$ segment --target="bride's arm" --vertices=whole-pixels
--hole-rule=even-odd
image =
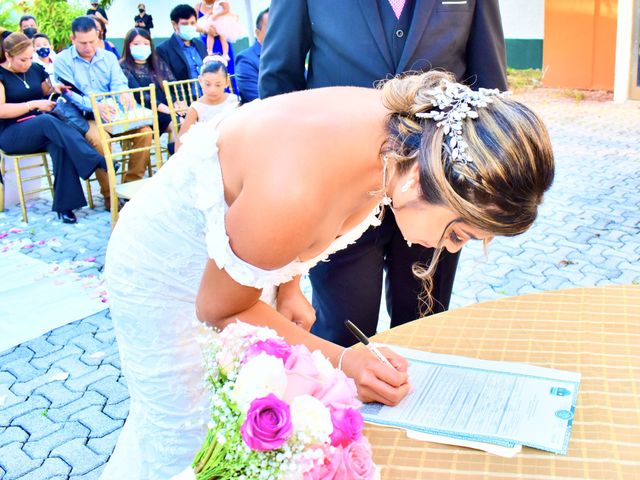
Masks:
[[[311,350],[321,350],[336,367],[343,351],[342,347],[315,336],[293,323],[267,304],[259,300],[261,290],[241,285],[231,278],[227,272],[218,268],[214,260],[208,260],[197,297],[196,310],[198,318],[205,323],[220,329],[237,319],[250,324],[272,328],[290,344],[303,344]],[[395,405],[409,393],[410,388],[406,371],[406,361],[401,357],[388,350],[383,353],[397,369],[395,370],[385,365],[364,348],[355,348],[348,351],[343,359],[342,368],[346,374],[355,380],[359,397],[363,401],[376,401],[391,405]]]
[[[233,196],[233,174],[228,171],[227,200],[230,206],[225,216],[225,230],[237,261],[247,263],[257,269],[258,280],[268,281],[272,271],[288,264],[308,251],[330,241],[329,231],[336,231],[334,226],[342,216],[334,212],[335,206],[329,205],[324,185],[313,185],[319,179],[293,171],[295,166],[273,174],[273,170],[261,171],[259,175],[243,176],[241,191]],[[260,300],[261,290],[238,283],[234,278],[234,264],[228,264],[226,268],[219,268],[215,261],[210,259],[205,268],[196,302],[198,319],[210,325],[222,329],[235,320],[272,328],[291,344],[304,344],[311,350],[321,350],[336,367],[344,348],[315,336],[292,322],[276,310]],[[343,355],[342,369],[355,380],[361,400],[397,404],[409,391],[406,360],[388,351],[387,356],[396,369],[391,368],[380,361],[364,348],[353,348]],[[243,164],[236,161],[235,166]]]
[[[309,331],[316,320],[315,311],[303,293],[300,287],[300,276],[297,276],[289,282],[282,284],[278,287],[277,298],[277,310],[292,322],[308,331]]]

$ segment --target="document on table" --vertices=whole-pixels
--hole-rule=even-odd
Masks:
[[[396,408],[377,404],[365,404],[361,411],[366,422],[401,428],[407,431],[454,438],[465,441],[484,442],[510,448],[522,445],[566,455],[581,374],[517,363],[482,360],[464,357],[431,353],[394,346],[388,347],[406,357],[409,362],[409,373],[413,390]]]

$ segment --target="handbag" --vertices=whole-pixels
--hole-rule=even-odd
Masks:
[[[74,128],[84,136],[89,129],[89,125],[83,111],[72,102],[60,96],[57,100],[56,105],[51,113],[64,123]]]

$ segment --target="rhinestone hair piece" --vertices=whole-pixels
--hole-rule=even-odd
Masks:
[[[435,108],[427,112],[416,113],[418,118],[429,118],[435,121],[437,128],[442,128],[446,138],[443,146],[449,155],[452,161],[465,164],[474,162],[467,154],[467,145],[462,135],[462,121],[466,118],[474,119],[478,117],[477,108],[485,107],[493,101],[493,97],[501,97],[509,95],[509,92],[501,92],[497,89],[487,89],[481,88],[477,91],[473,91],[469,87],[457,83],[445,82],[444,88],[432,89],[428,93],[434,97],[433,104]]]

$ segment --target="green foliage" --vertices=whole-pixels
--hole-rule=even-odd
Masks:
[[[20,17],[25,11],[24,2],[16,0],[3,0],[0,4],[0,26],[11,31],[18,31],[18,21]]]
[[[64,0],[32,0],[28,13],[32,15],[37,19],[39,30],[49,36],[54,49],[57,51],[66,47],[70,43],[71,24],[74,18],[83,15],[86,11],[82,3],[75,3],[71,4]]]

